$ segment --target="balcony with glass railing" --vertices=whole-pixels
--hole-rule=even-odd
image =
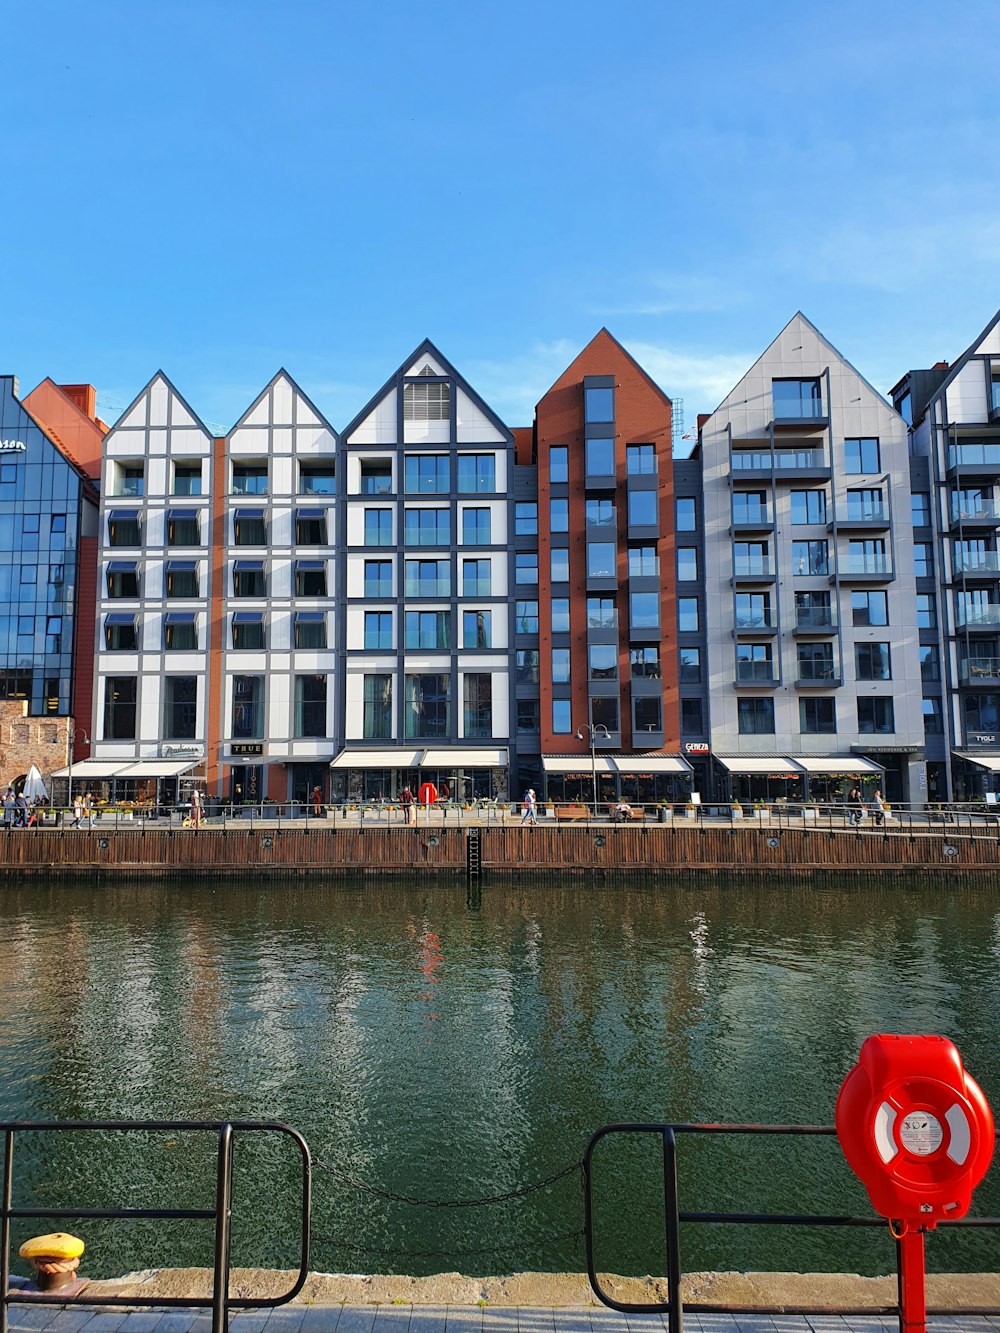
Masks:
[[[981,604],[965,605],[960,602],[956,609],[956,622],[960,627],[972,629],[979,628],[993,629],[1000,626],[1000,604]]]
[[[776,668],[774,662],[767,660],[737,660],[736,667],[736,680],[739,685],[768,685],[777,683]]]
[[[954,557],[953,562],[956,573],[975,576],[981,575],[987,577],[1000,574],[1000,553],[993,551],[964,551],[960,549],[954,551]]]
[[[833,659],[804,659],[797,662],[797,683],[809,685],[826,686],[832,686],[840,684],[840,673]]]
[[[766,580],[774,577],[775,571],[774,559],[768,555],[734,555],[734,577],[738,579],[755,580]]]
[[[995,501],[984,498],[973,503],[956,502],[954,496],[951,507],[951,521],[953,525],[977,524],[1000,525],[1000,506]]]
[[[838,626],[834,607],[796,607],[796,628],[800,630],[827,631],[833,631]]]
[[[739,633],[773,632],[778,628],[774,611],[752,612],[743,612],[737,611],[734,616],[734,629]]]
[[[849,497],[845,515],[839,519],[841,526],[856,524],[875,527],[879,526],[888,527],[890,522],[889,512],[883,503],[852,501]]]
[[[960,679],[963,683],[994,683],[1000,679],[1000,658],[988,656],[978,656],[961,660],[959,669]]]
[[[994,442],[986,440],[950,445],[947,452],[947,466],[949,470],[960,469],[972,469],[983,472],[1000,474],[1000,441]]]
[[[767,450],[733,450],[731,454],[731,471],[736,474],[755,475],[759,476],[776,473],[786,474],[829,470],[829,464],[822,449],[777,449],[773,451]]]
[[[443,597],[450,597],[451,585],[450,578],[423,578],[405,577],[404,582],[404,596],[416,598]],[[471,595],[480,595],[477,588]],[[471,594],[466,590],[465,595]]]

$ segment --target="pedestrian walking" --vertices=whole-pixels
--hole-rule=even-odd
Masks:
[[[28,802],[22,791],[15,796],[14,805],[14,827],[23,828],[27,826],[28,812]]]
[[[870,808],[876,826],[882,826],[885,820],[886,804],[880,790],[876,789],[871,799]]]
[[[191,793],[191,823],[193,828],[197,829],[201,826],[203,815],[202,797],[198,789],[194,788]]]
[[[311,798],[313,814],[316,817],[320,817],[322,813],[323,799],[323,794],[320,785],[315,785],[312,791]]]
[[[79,827],[84,811],[83,798],[78,794],[73,797],[71,827]]]
[[[864,812],[864,800],[860,789],[856,784],[848,791],[847,801],[850,823],[856,827],[860,826]]]
[[[94,801],[92,792],[88,789],[85,793],[83,799],[83,820],[88,828],[93,829]]]
[[[14,814],[15,793],[12,787],[8,786],[3,798],[3,822],[5,827],[9,827],[13,824]]]
[[[526,791],[523,801],[523,809],[521,825],[529,824],[533,825],[537,825],[537,808],[535,790],[530,788]]]

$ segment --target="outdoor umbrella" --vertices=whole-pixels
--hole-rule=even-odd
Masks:
[[[32,801],[39,797],[47,800],[47,792],[40,772],[36,766],[32,764],[26,776],[23,787],[23,795],[28,801]]]

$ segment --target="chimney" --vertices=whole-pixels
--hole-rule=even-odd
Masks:
[[[96,422],[96,388],[89,384],[59,385],[62,392],[74,402],[78,408],[88,416],[91,420]]]

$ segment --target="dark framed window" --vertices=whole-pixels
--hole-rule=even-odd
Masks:
[[[1000,728],[1000,695],[993,692],[987,693],[969,693],[964,696],[965,723],[968,731],[995,734]],[[937,731],[941,730],[941,717],[940,700],[929,700],[924,698],[925,730],[931,730],[927,726],[927,705],[932,702],[937,704]]]
[[[451,545],[451,514],[449,509],[443,507],[423,508],[405,507],[404,512],[404,542],[407,547],[420,546],[446,547]]]
[[[202,468],[200,463],[188,464],[175,463],[173,467],[173,476],[171,494],[181,496],[200,496],[202,492]]]
[[[366,611],[364,618],[364,646],[366,650],[391,650],[393,646],[393,617],[391,612]]]
[[[703,701],[699,698],[681,698],[680,703],[680,723],[682,735],[700,735],[704,733]]]
[[[634,733],[653,732],[661,732],[663,728],[662,715],[662,702],[659,695],[650,695],[646,696],[634,696],[632,700],[633,717],[632,722]]]
[[[239,612],[232,615],[232,645],[234,650],[261,651],[265,649],[265,638],[262,612]]]
[[[448,455],[423,455],[407,454],[404,459],[404,492],[408,494],[448,494],[450,490],[450,460]]]
[[[233,597],[264,597],[266,593],[266,585],[263,561],[238,561],[233,564]]]
[[[770,523],[770,513],[768,492],[763,490],[735,491],[732,497],[732,519],[734,524],[765,523]]]
[[[812,540],[810,541],[792,541],[792,564],[793,574],[799,576],[829,575],[829,543],[825,540]]]
[[[426,559],[422,560],[405,560],[404,565],[404,596],[409,597],[433,597],[450,596],[451,588],[450,561],[446,559]],[[478,564],[484,562],[466,561],[465,564]]]
[[[108,740],[135,740],[136,731],[137,676],[110,676],[105,679],[104,732],[103,739]]]
[[[175,509],[168,511],[167,534],[167,541],[169,546],[178,546],[187,547],[200,545],[200,532],[198,511],[191,509]]]
[[[911,497],[911,519],[913,527],[930,526],[931,522],[930,496],[929,492],[912,492]]]
[[[327,515],[324,509],[301,509],[296,511],[296,541],[297,545],[314,546],[326,545],[328,540],[327,531]]]
[[[610,437],[590,437],[585,442],[586,475],[593,477],[613,477],[615,473],[614,439]]]
[[[690,597],[677,597],[678,628],[680,632],[698,632],[700,626],[698,598]]]
[[[875,626],[879,627],[889,625],[887,594],[883,591],[854,590],[851,595],[852,615],[852,623],[856,626]]]
[[[364,510],[364,546],[392,546],[392,510],[385,508]]]
[[[585,420],[588,424],[595,423],[606,423],[614,421],[614,390],[610,387],[585,388]]]
[[[538,684],[539,680],[539,654],[537,649],[517,649],[515,656],[516,679],[518,683]]]
[[[360,494],[370,496],[389,495],[393,492],[392,464],[390,459],[361,459],[360,464]]]
[[[300,560],[295,562],[295,579],[294,588],[296,597],[325,597],[327,593],[327,576],[326,561],[306,561]]]
[[[144,495],[144,468],[142,464],[134,465],[119,463],[117,466],[115,491],[115,496],[140,498]]]
[[[858,680],[891,680],[891,651],[889,642],[867,642],[855,644],[856,676]]]
[[[738,729],[740,734],[773,734],[775,730],[774,703],[772,698],[743,697],[738,699]]]
[[[538,530],[538,507],[536,502],[515,502],[514,534],[519,536],[536,535]]]
[[[550,579],[553,583],[569,581],[569,550],[564,547],[551,547],[550,552]]]
[[[537,734],[540,730],[540,701],[536,699],[520,699],[516,699],[516,728],[518,734]]]
[[[826,494],[824,490],[812,489],[808,490],[792,490],[791,495],[791,521],[793,525],[818,525],[827,523],[827,509]]]
[[[489,507],[465,507],[462,512],[462,540],[465,545],[489,545],[491,541],[491,511]]]
[[[485,739],[493,736],[492,709],[492,676],[489,672],[477,673],[465,672],[463,680],[463,734],[465,738]]]
[[[813,419],[823,416],[822,405],[821,382],[819,378],[794,379],[772,379],[772,393],[773,411],[776,418]]]
[[[697,531],[697,503],[695,497],[679,496],[675,500],[675,526],[677,532],[690,532]]]
[[[620,730],[619,711],[619,700],[615,697],[592,697],[590,701],[590,707],[591,725],[596,729],[602,727],[606,728],[609,733],[616,733]]]
[[[658,496],[656,491],[650,490],[633,490],[628,492],[628,522],[630,526],[640,526],[655,527],[658,522]]]
[[[105,644],[107,649],[111,651],[136,651],[138,646],[136,619],[134,615],[112,613],[105,616]]]
[[[233,462],[232,467],[232,493],[243,495],[266,495],[268,491],[268,467],[266,462]]]
[[[859,697],[857,701],[858,721],[858,732],[864,734],[886,734],[895,732],[894,721],[893,699],[889,697],[876,696],[874,697]]]
[[[323,674],[308,674],[295,676],[294,695],[294,737],[299,738],[312,738],[325,737],[327,730],[327,676]]]
[[[591,578],[615,578],[617,573],[617,549],[614,542],[594,541],[588,541],[586,545],[587,563],[587,576]]]
[[[588,663],[589,679],[593,681],[613,681],[618,679],[618,651],[616,645],[592,644],[588,646]]]
[[[551,599],[550,609],[551,613],[551,628],[553,633],[570,633],[570,603],[568,598],[559,597]]]
[[[603,527],[613,530],[616,525],[616,512],[613,500],[606,498],[588,498],[585,502],[585,525],[589,528],[598,528]]]
[[[632,678],[661,679],[661,668],[659,648],[656,644],[630,647],[630,670]],[[689,650],[679,650],[682,654]]]
[[[538,620],[538,600],[522,600],[518,599],[515,603],[515,631],[519,634],[532,634],[537,635],[539,631]]]
[[[451,645],[451,621],[450,612],[441,610],[415,611],[406,610],[404,614],[404,646],[408,649],[415,649],[436,651],[449,649]]]
[[[121,510],[113,509],[108,512],[108,533],[109,545],[117,547],[140,547],[142,543],[138,510]],[[24,515],[25,523],[33,516],[37,523],[37,516]]]
[[[364,560],[364,595],[366,599],[379,598],[393,597],[393,566],[391,560]]]
[[[932,577],[934,572],[933,557],[933,548],[931,543],[913,542],[914,572],[916,577]]]
[[[193,613],[171,613],[165,616],[163,623],[163,645],[165,651],[196,651],[198,647],[197,618]]]
[[[940,680],[940,663],[937,645],[918,645],[918,655],[920,663],[922,681],[929,682],[935,682]]]
[[[233,675],[232,680],[232,737],[237,740],[262,740],[264,736],[264,677],[260,675]]]
[[[492,647],[492,613],[488,610],[463,610],[462,614],[463,630],[463,648],[468,649],[488,649]]]
[[[701,653],[699,647],[682,647],[678,649],[679,665],[679,679],[681,683],[699,683],[702,677],[701,672]]]
[[[236,509],[233,515],[233,524],[234,544],[240,546],[266,546],[267,540],[265,518],[263,509]]]
[[[569,699],[552,699],[551,704],[552,730],[555,735],[572,733],[571,708],[571,703]]]
[[[451,735],[451,676],[447,673],[406,674],[404,681],[404,737],[408,739],[429,738],[443,738]]]
[[[800,723],[800,732],[804,734],[835,734],[837,730],[835,700],[827,697],[808,697],[799,699]]]
[[[568,499],[564,497],[550,498],[550,531],[554,533],[564,533],[569,531],[569,520]]]
[[[551,446],[549,450],[549,483],[560,484],[568,482],[568,446]]]
[[[570,682],[571,665],[570,652],[569,648],[561,647],[553,647],[551,651],[551,670],[553,684],[565,684]]]
[[[926,697],[922,697],[922,712],[924,731],[925,735],[936,735],[943,733],[943,723],[941,701],[939,697]],[[970,720],[970,696],[966,696],[965,702],[967,725],[973,725]],[[994,726],[996,722],[996,714],[994,710]]]
[[[916,593],[917,622],[918,628],[936,628],[936,601],[933,593]]]
[[[879,439],[875,437],[849,438],[844,440],[845,472],[851,474],[877,473],[880,469],[880,458]]]
[[[327,629],[325,612],[296,612],[294,620],[294,645],[296,649],[322,650],[327,648]]]
[[[298,491],[300,495],[322,495],[333,496],[336,492],[336,468],[334,459],[325,459],[321,461],[300,461]]]
[[[110,562],[107,567],[107,582],[109,599],[122,598],[139,598],[139,582],[136,562]]]
[[[492,564],[489,559],[463,559],[462,564],[462,595],[466,597],[482,597],[491,595],[491,576]]]
[[[696,547],[677,547],[677,581],[694,581],[698,579],[698,552]]]
[[[522,584],[538,584],[538,557],[537,552],[515,552],[515,583]]]
[[[641,544],[630,545],[628,549],[628,567],[629,577],[657,577],[659,573],[659,560],[655,543],[650,542]]]
[[[165,567],[164,596],[168,598],[195,598],[199,596],[198,568],[195,561],[167,561]]]
[[[648,476],[655,476],[657,472],[657,464],[655,446],[651,444],[631,444],[626,446],[626,454],[627,474],[631,476],[643,475]]]
[[[457,492],[462,493],[492,493],[496,491],[496,459],[494,453],[486,454],[459,454],[457,458]]]
[[[197,677],[192,675],[166,676],[164,680],[164,703],[163,716],[164,738],[172,740],[194,739],[197,733]]]
[[[363,710],[363,735],[365,739],[388,739],[392,737],[392,686],[393,676],[389,673],[371,673],[364,676]]]

